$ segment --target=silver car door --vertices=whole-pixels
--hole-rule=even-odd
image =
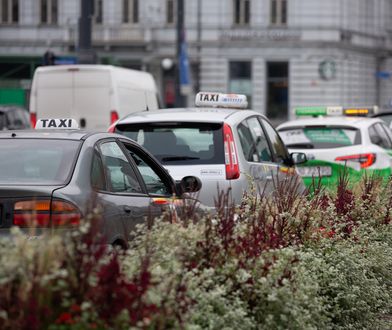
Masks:
[[[244,164],[247,169],[250,178],[256,186],[259,193],[267,193],[273,190],[273,179],[277,172],[277,166],[273,162],[272,155],[269,144],[260,123],[257,119],[257,117],[250,117],[240,123],[237,128],[242,150],[246,163]]]

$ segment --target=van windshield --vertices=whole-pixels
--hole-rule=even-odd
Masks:
[[[144,123],[142,124],[128,124],[118,125],[116,129],[116,133],[122,134],[136,141],[143,146],[155,156],[162,164],[169,165],[214,164],[224,164],[224,159],[223,142],[222,125],[213,123]]]
[[[0,185],[58,185],[65,184],[69,176],[72,169],[79,150],[80,141],[68,140],[29,139],[28,139],[15,139],[11,140],[2,140],[0,147]]]

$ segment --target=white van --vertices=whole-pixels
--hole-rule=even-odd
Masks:
[[[158,91],[153,77],[150,73],[107,65],[62,65],[60,66],[50,66],[37,68],[34,74],[30,98],[30,114],[33,128],[37,118],[63,118],[67,117],[76,119],[80,127],[95,130],[105,130],[118,119],[130,113],[145,110],[156,110],[159,106]]]

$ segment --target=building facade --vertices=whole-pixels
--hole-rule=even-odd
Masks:
[[[188,105],[192,105],[194,92],[198,90],[246,93],[252,108],[279,122],[292,117],[291,109],[296,106],[309,105],[378,105],[382,107],[392,107],[392,1],[386,0],[185,0],[185,27],[191,73],[192,92],[188,99]],[[111,64],[151,71],[156,78],[161,89],[163,101],[169,106],[174,104],[174,67],[176,60],[176,0],[94,0],[93,46],[98,56],[98,63]],[[61,63],[72,62],[77,55],[78,21],[80,14],[80,0],[0,0],[0,88],[28,89],[34,68],[42,63],[42,55],[49,50],[53,51]]]

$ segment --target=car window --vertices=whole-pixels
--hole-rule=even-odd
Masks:
[[[317,126],[295,127],[287,127],[279,131],[279,133],[286,146],[291,149],[323,149],[345,147],[361,144],[361,138],[360,131],[354,127],[324,126],[321,125]]]
[[[213,123],[183,123],[179,122],[173,123],[153,123],[131,124],[118,125],[116,129],[116,133],[122,134],[134,140],[151,152],[162,164],[169,165],[185,165],[208,164],[224,164],[224,159],[223,140],[222,125]]]
[[[20,127],[21,129],[30,127],[30,122],[28,112],[22,109],[17,109],[18,119],[20,123]]]
[[[106,185],[103,165],[102,160],[99,153],[97,149],[95,149],[94,152],[91,171],[91,184],[94,189],[101,190],[106,190]]]
[[[372,143],[378,145],[383,148],[390,149],[392,148],[391,142],[387,134],[379,122],[369,128],[369,133]]]
[[[263,130],[261,126],[256,117],[248,119],[239,124],[237,129],[238,133],[244,156],[247,161],[254,162],[271,162],[272,158],[268,143]]]
[[[377,116],[376,117],[380,119],[381,119],[386,123],[388,127],[391,127],[392,119],[392,114],[381,114]]]
[[[391,141],[392,143],[392,132],[390,128],[385,124],[381,124],[382,129],[383,128],[387,135],[389,139],[389,141]]]
[[[281,163],[285,162],[288,158],[288,152],[281,138],[277,132],[269,123],[269,122],[261,118],[259,118],[262,123],[271,143],[271,147],[272,149],[277,162]]]
[[[137,193],[141,193],[143,192],[135,172],[124,153],[116,142],[113,141],[109,142],[100,143],[100,149],[102,157],[103,166],[109,191],[114,192]]]
[[[29,139],[2,139],[2,143],[0,143],[0,184],[14,185],[57,185],[66,183],[71,173],[78,153],[81,142],[72,140]]]
[[[14,111],[10,110],[12,111],[7,111],[6,114],[6,122],[7,128],[12,128],[14,127],[15,117],[16,119],[15,115],[15,111]]]
[[[131,145],[124,144],[128,152],[130,157],[132,158],[140,172],[146,186],[147,190],[149,194],[158,195],[165,195],[165,196],[173,194],[172,190],[170,186],[166,181],[162,174],[161,175],[146,155],[142,154],[130,146]]]
[[[0,112],[0,130],[4,130],[2,129],[6,128],[6,118],[4,113],[2,112]]]

